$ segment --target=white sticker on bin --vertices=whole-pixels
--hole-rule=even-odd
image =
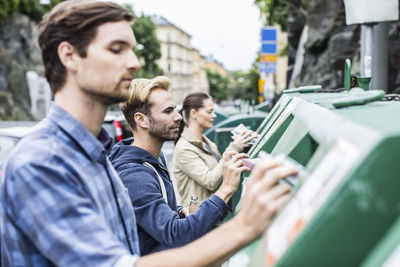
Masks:
[[[382,266],[383,267],[397,267],[399,265],[400,261],[400,243],[389,257],[384,263]]]
[[[268,229],[266,234],[267,246],[265,266],[271,266],[275,264],[293,242],[312,217],[324,203],[336,187],[342,180],[359,158],[361,154],[359,149],[349,142],[344,139],[338,139],[335,145],[331,148],[311,175],[307,179],[299,190],[285,208],[280,213]]]

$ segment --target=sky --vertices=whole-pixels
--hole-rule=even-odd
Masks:
[[[254,4],[254,0],[112,0],[120,4],[127,3],[132,5],[135,12],[140,15],[142,11],[145,15],[157,14],[163,16],[171,22],[192,36],[191,43],[192,47],[198,49],[202,55],[207,56],[211,55],[217,60],[223,64],[226,69],[231,70],[241,70],[246,71],[250,69],[252,64],[257,56],[257,53],[260,48],[260,32],[262,25],[259,9]]]

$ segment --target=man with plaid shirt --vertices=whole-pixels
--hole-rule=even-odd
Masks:
[[[62,1],[45,17],[40,29],[39,43],[45,68],[45,74],[54,95],[54,101],[46,118],[25,138],[17,145],[8,162],[1,177],[0,196],[1,266],[200,266],[222,263],[230,255],[262,234],[276,210],[285,202],[289,189],[284,185],[274,186],[280,178],[292,174],[294,170],[281,166],[278,162],[266,162],[253,171],[238,215],[209,234],[184,247],[140,257],[135,218],[126,189],[104,153],[111,139],[101,127],[108,105],[128,100],[129,86],[136,70],[140,67],[138,60],[133,51],[135,40],[131,27],[132,15],[123,8],[113,3],[84,0]]]

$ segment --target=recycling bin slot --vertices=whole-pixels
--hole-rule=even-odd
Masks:
[[[317,149],[319,145],[315,139],[309,134],[306,134],[295,147],[289,154],[289,157],[295,160],[300,164],[304,166],[306,166],[309,161]]]

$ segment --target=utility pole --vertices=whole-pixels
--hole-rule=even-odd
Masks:
[[[399,18],[399,0],[344,0],[346,16],[346,25],[357,24],[361,24],[361,38],[360,42],[361,50],[361,78],[373,78],[369,88],[387,90],[388,70],[388,21],[397,21]]]

